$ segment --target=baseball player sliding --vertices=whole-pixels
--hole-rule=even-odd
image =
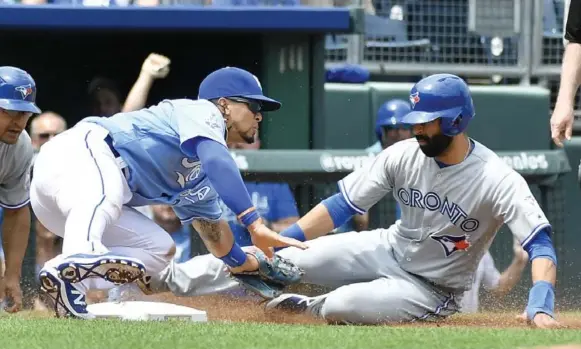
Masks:
[[[263,95],[259,80],[246,70],[228,67],[215,71],[206,77],[199,87],[199,99],[166,100],[152,107],[138,111],[117,114],[108,118],[96,117],[85,118],[74,127],[58,135],[43,146],[35,161],[35,173],[31,187],[31,205],[39,220],[51,231],[63,238],[62,254],[46,263],[40,273],[41,288],[54,300],[56,316],[93,317],[86,309],[85,296],[88,289],[107,289],[129,283],[146,287],[148,274],[155,275],[165,267],[176,251],[171,238],[162,228],[131,207],[158,204],[171,205],[183,224],[193,223],[211,253],[225,264],[239,281],[252,289],[254,283],[261,285],[271,279],[284,283],[296,281],[301,273],[287,274],[279,270],[297,270],[279,257],[267,259],[273,253],[270,247],[294,246],[305,248],[303,243],[277,234],[265,226],[252,203],[237,167],[226,146],[226,142],[253,142],[263,112],[278,110],[282,104]],[[219,222],[221,214],[218,195],[248,229],[253,242],[259,249],[246,253],[236,244],[226,222]]]
[[[2,240],[5,256],[5,262],[6,268],[3,279],[0,274],[0,286],[7,300],[9,313],[19,311],[22,307],[22,294],[20,286],[21,269],[28,241],[31,220],[29,204],[30,171],[33,155],[31,140],[25,128],[31,116],[41,112],[36,103],[36,84],[32,77],[26,72],[18,68],[4,65],[0,70],[0,164],[0,205],[3,209]]]
[[[339,182],[340,192],[324,200],[295,224],[281,232],[282,236],[308,242],[308,249],[286,248],[276,253],[289,260],[304,271],[303,282],[331,287],[334,291],[314,298],[295,294],[280,294],[280,290],[264,290],[261,295],[278,295],[265,306],[270,310],[283,309],[305,312],[332,322],[352,324],[378,324],[443,318],[457,312],[462,295],[471,285],[477,266],[501,226],[506,223],[527,252],[532,262],[532,286],[526,308],[528,319],[541,329],[559,325],[554,318],[554,287],[556,276],[556,258],[551,239],[551,227],[522,176],[508,166],[491,150],[466,135],[465,131],[475,112],[468,86],[461,78],[449,74],[437,74],[425,78],[413,86],[410,96],[412,111],[404,117],[404,122],[412,125],[414,138],[398,142],[382,151],[371,164],[353,172]],[[237,284],[229,280],[220,261],[210,256],[200,256],[182,264],[172,264],[159,275],[162,284],[151,284],[156,288],[168,288],[178,295],[198,295],[235,288]],[[401,207],[401,219],[386,229],[323,236],[344,222],[355,213],[364,213],[390,191]]]

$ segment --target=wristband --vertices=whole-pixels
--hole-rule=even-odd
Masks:
[[[230,251],[225,256],[219,257],[225,264],[233,268],[238,267],[242,265],[246,262],[247,256],[246,254],[237,243],[234,243]]]
[[[239,215],[238,218],[242,224],[246,227],[253,223],[260,218],[260,217],[258,213],[253,206]]]
[[[549,282],[542,280],[534,283],[534,284],[529,293],[528,303],[526,308],[527,318],[532,321],[537,313],[544,313],[554,318],[554,299],[555,297],[553,285]]]
[[[280,233],[281,236],[292,238],[299,241],[303,242],[307,240],[304,232],[301,228],[297,223],[295,223]],[[278,251],[285,247],[277,247],[273,250]]]

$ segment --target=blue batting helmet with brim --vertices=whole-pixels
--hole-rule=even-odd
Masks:
[[[200,84],[198,98],[209,100],[220,98],[235,97],[240,97],[260,102],[262,107],[261,111],[275,111],[281,108],[281,103],[271,98],[264,96],[260,82],[256,76],[245,70],[234,67],[226,67],[217,70],[208,75]]]
[[[411,90],[410,95],[410,100],[412,111],[404,117],[403,122],[412,125],[430,122],[437,119],[441,119],[441,127],[442,133],[448,136],[454,136],[463,132],[467,127],[471,119],[475,117],[475,112],[472,99],[468,85],[460,77],[450,74],[436,74],[427,77],[416,83]]]
[[[404,100],[398,99],[393,99],[384,103],[379,109],[377,113],[375,128],[375,132],[378,140],[381,140],[382,136],[381,127],[395,128],[409,128],[409,125],[402,122],[405,115],[411,111],[410,104]]]
[[[29,112],[37,114],[41,113],[41,111],[36,104],[36,98],[37,88],[34,80],[25,70],[10,66],[2,66],[0,69],[0,108],[13,111]]]

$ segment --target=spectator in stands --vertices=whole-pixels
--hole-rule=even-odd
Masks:
[[[514,256],[511,265],[501,274],[496,268],[490,252],[486,253],[481,260],[478,267],[473,281],[473,285],[471,290],[465,292],[460,304],[461,313],[473,313],[479,311],[479,292],[481,286],[496,297],[503,297],[518,283],[525,268],[528,262],[528,253],[523,249],[518,241],[514,238],[513,243],[513,248]]]
[[[110,116],[119,112],[126,112],[138,110],[145,107],[150,90],[155,80],[164,78],[169,74],[171,61],[166,57],[152,52],[143,62],[141,72],[129,93],[123,105],[122,102],[122,96],[120,91],[116,84],[113,80],[102,77],[97,77],[93,79],[89,85],[88,90],[92,115],[105,116]]]
[[[558,96],[550,122],[551,128],[551,135],[553,140],[557,146],[562,147],[565,139],[569,140],[572,136],[574,116],[574,110],[575,98],[581,82],[581,1],[575,1],[567,0],[565,4],[564,37],[565,51],[564,51]]]
[[[289,185],[285,183],[271,182],[256,182],[246,181],[245,183],[254,205],[267,226],[271,229],[278,232],[283,230],[298,221],[299,215],[297,205]],[[229,224],[237,243],[241,246],[248,246],[252,244],[249,232],[238,221],[235,214],[222,203],[222,208],[223,212],[222,219],[226,220]],[[255,141],[251,144],[241,143],[229,144],[230,149],[257,150],[260,148],[260,140],[256,132]]]
[[[41,147],[53,137],[67,129],[67,124],[64,118],[60,115],[56,113],[48,111],[37,116],[30,122],[30,135],[34,153],[33,163]],[[44,264],[49,260],[57,256],[60,252],[60,243],[62,243],[62,239],[56,236],[45,227],[34,217],[34,225],[36,232],[36,266],[35,270],[37,274]],[[45,310],[46,306],[40,298],[34,299],[34,306],[36,310]]]

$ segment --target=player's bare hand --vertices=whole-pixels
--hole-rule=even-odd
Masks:
[[[258,221],[249,226],[249,232],[250,232],[253,245],[263,251],[268,258],[274,257],[274,253],[271,247],[286,247],[291,246],[306,250],[307,245],[297,240],[282,236],[271,230],[260,221]]]
[[[17,278],[13,278],[9,277],[4,279],[4,283],[5,303],[5,309],[7,312],[14,313],[20,311],[22,308],[22,292],[20,286],[20,280]]]
[[[566,105],[562,103],[557,103],[554,110],[550,120],[551,130],[551,136],[555,144],[560,147],[563,147],[563,140],[571,140],[573,125],[574,117],[574,113],[572,105]]]
[[[159,54],[151,53],[144,62],[142,66],[142,72],[144,72],[150,76],[155,79],[165,78],[169,74],[170,68],[169,66],[171,62],[169,58]]]
[[[535,327],[543,329],[552,329],[565,327],[562,325],[556,320],[550,316],[546,314],[542,313],[538,313],[534,316],[533,321],[532,321]]]

